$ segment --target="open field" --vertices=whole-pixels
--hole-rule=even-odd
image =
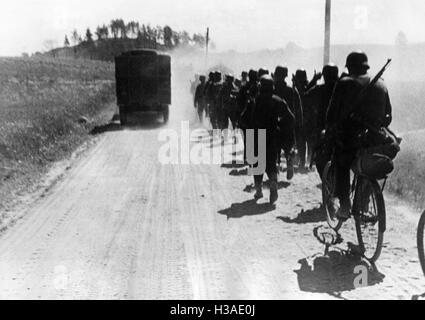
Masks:
[[[412,131],[403,135],[402,151],[395,160],[395,169],[390,177],[388,186],[390,191],[411,203],[413,202],[421,210],[425,209],[425,136],[425,130],[419,130],[417,131]]]
[[[91,129],[100,122],[109,120],[114,110],[115,97],[113,64],[109,63],[81,60],[1,58],[0,65],[0,210],[4,208],[15,195],[25,190],[35,182],[50,164],[67,156],[88,137]]]

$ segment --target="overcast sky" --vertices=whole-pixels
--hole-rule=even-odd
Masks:
[[[305,47],[321,46],[323,42],[324,8],[325,0],[133,0],[17,0],[7,1],[3,0],[0,6],[0,55],[19,55],[23,52],[42,51],[44,40],[56,40],[59,46],[63,44],[64,34],[70,34],[75,27],[82,34],[88,26],[93,30],[100,24],[107,23],[114,18],[130,19],[153,25],[168,25],[177,30],[187,29],[190,33],[203,31],[208,25],[211,30],[211,36],[219,51],[234,49],[240,51],[250,51],[267,48],[272,49],[284,47],[289,40]],[[404,31],[410,42],[425,42],[425,0],[333,0],[332,43],[393,43],[396,35],[400,30]]]

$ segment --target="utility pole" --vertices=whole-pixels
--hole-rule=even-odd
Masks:
[[[324,65],[328,64],[330,61],[330,46],[331,26],[331,0],[326,0],[325,15],[325,29],[324,50]]]
[[[205,64],[205,68],[209,67],[208,66],[208,58],[209,42],[209,27],[207,27],[206,38],[206,49]]]

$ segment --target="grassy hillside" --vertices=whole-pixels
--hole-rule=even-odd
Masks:
[[[43,55],[55,58],[67,58],[90,59],[108,61],[113,61],[115,57],[123,52],[139,48],[154,49],[161,51],[166,50],[164,46],[155,42],[126,38],[128,39],[109,39],[100,41],[96,41],[91,44],[83,43],[75,46],[58,48],[50,51]]]
[[[74,60],[39,58],[33,59],[5,58],[0,60],[0,210],[18,193],[36,181],[38,176],[48,168],[49,164],[65,157],[87,138],[89,132],[93,126],[110,118],[114,108],[115,97],[113,64],[109,63],[84,60]]]

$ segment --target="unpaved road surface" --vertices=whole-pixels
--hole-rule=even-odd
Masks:
[[[47,299],[335,299],[408,299],[425,291],[425,281],[418,262],[415,241],[417,214],[387,196],[388,230],[385,236],[385,247],[375,270],[369,272],[366,287],[355,288],[355,267],[365,263],[354,256],[345,253],[345,244],[331,248],[329,255],[324,255],[324,247],[313,235],[313,228],[325,224],[320,205],[319,179],[315,173],[297,174],[289,184],[282,173],[277,208],[268,206],[268,189],[264,198],[257,203],[253,202],[252,178],[246,175],[243,168],[216,165],[162,165],[158,159],[158,151],[163,142],[158,142],[158,133],[165,128],[180,129],[180,119],[175,112],[168,126],[152,125],[119,129],[117,125],[110,125],[84,157],[75,163],[62,180],[27,209],[23,218],[3,233],[0,238],[0,298]],[[220,141],[210,142],[208,135],[203,135],[191,145],[202,144],[204,148],[220,148]],[[342,232],[345,241],[355,241],[353,230],[349,223]]]

